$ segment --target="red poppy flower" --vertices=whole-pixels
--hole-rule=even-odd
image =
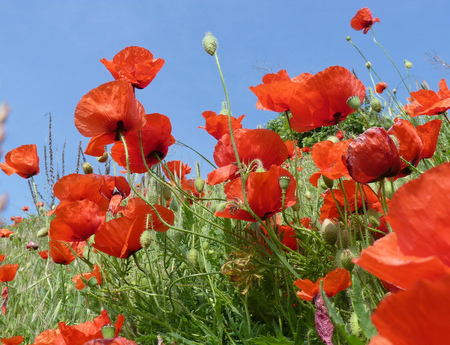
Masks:
[[[350,143],[347,151],[347,155],[342,157],[342,159],[347,168],[350,175],[355,181],[362,183],[367,183],[377,181],[385,177],[393,177],[399,174],[401,167],[401,162],[398,150],[393,140],[388,134],[384,128],[376,127],[372,127],[366,131]]]
[[[63,322],[58,323],[59,329],[64,340],[66,344],[75,345],[82,345],[90,340],[103,338],[101,330],[103,326],[111,323],[106,310],[103,310],[100,316],[96,317],[93,321],[89,321],[82,323],[78,325],[70,326],[67,325]],[[124,317],[122,315],[118,315],[117,320],[115,324],[116,330],[115,336],[116,338],[121,329],[124,321]]]
[[[365,95],[365,88],[361,81],[354,76],[350,71],[343,67],[339,66],[332,66],[318,73],[300,85],[291,99],[289,103],[291,114],[290,123],[293,129],[298,132],[306,132],[310,130],[324,126],[331,126],[343,121],[348,115],[356,112],[346,103],[350,98],[354,97],[358,98],[362,105]]]
[[[160,219],[153,209],[140,198],[133,198],[129,200],[127,207],[120,211],[123,216],[109,221],[106,224],[96,235],[93,247],[109,255],[121,258],[127,258],[142,248],[140,241],[140,237],[145,230],[152,230],[162,232],[168,231],[168,227]],[[167,223],[172,225],[174,222],[174,213],[170,210],[159,205],[153,205],[160,217]]]
[[[296,181],[290,172],[273,164],[267,172],[251,172],[247,178],[245,187],[248,204],[252,211],[261,219],[265,219],[281,211],[282,207],[282,192],[279,181],[281,177],[286,177],[291,180],[285,194],[285,208],[292,206],[296,203],[295,191],[296,187]],[[237,178],[226,184],[224,188],[225,193],[229,202],[225,210],[215,213],[216,216],[251,221],[256,221],[254,217],[245,208],[243,201],[242,186],[242,182],[241,178]]]
[[[437,119],[427,122],[422,125],[418,125],[416,128],[417,133],[419,136],[423,144],[423,149],[420,155],[420,159],[429,158],[433,156],[436,149],[440,130],[442,124],[442,120]]]
[[[351,19],[351,27],[355,30],[359,31],[364,29],[363,33],[365,34],[369,31],[373,24],[377,23],[375,22],[380,22],[379,18],[375,18],[374,20],[371,12],[369,8],[365,7],[357,11],[356,15]]]
[[[297,142],[298,141],[286,140],[285,143],[286,146],[288,151],[288,159],[294,160],[296,154],[299,159],[302,155],[301,152],[302,152],[300,148],[298,147]]]
[[[14,234],[14,231],[10,231],[9,229],[3,228],[4,229],[0,229],[0,238],[4,237],[7,238],[12,234]]]
[[[406,110],[411,117],[415,117],[421,115],[438,115],[450,109],[450,91],[447,86],[445,79],[442,79],[439,83],[439,91],[437,92],[430,90],[420,90],[416,92],[411,92],[411,99],[413,102],[409,105],[405,106]]]
[[[372,320],[379,333],[376,337],[372,338],[370,345],[381,345],[385,344],[406,345],[439,344],[444,344],[448,343],[448,321],[450,317],[450,296],[448,292],[450,288],[450,275],[447,275],[436,282],[420,281],[416,284],[407,290],[392,294],[383,299],[372,316]]]
[[[72,278],[72,281],[76,284],[75,286],[77,290],[81,290],[85,288],[84,280],[85,281],[89,281],[88,280],[93,277],[97,280],[97,285],[101,285],[102,281],[99,265],[94,265],[94,270],[90,273],[85,273],[77,275]]]
[[[328,273],[325,277],[318,279],[314,284],[308,279],[299,279],[293,283],[299,288],[303,291],[297,291],[297,296],[301,299],[308,301],[312,301],[315,295],[317,295],[320,291],[320,282],[323,281],[323,289],[327,295],[327,296],[331,297],[335,295],[339,292],[344,290],[351,286],[351,280],[350,273],[346,269],[338,268],[333,271]]]
[[[137,345],[135,342],[122,337],[116,337],[118,338],[101,339],[97,339],[88,341],[83,345]]]
[[[5,157],[5,163],[0,163],[0,167],[3,172],[8,175],[11,175],[15,173],[24,178],[29,178],[36,175],[40,172],[39,165],[39,158],[37,152],[37,148],[35,144],[29,145],[23,145],[19,147],[8,152]]]
[[[34,342],[33,345],[66,345],[66,344],[59,330],[60,329],[50,329],[41,333],[36,337]]]
[[[22,209],[22,211],[26,211],[25,212],[29,211],[29,207],[28,206],[24,206]]]
[[[198,126],[199,128],[204,129],[211,135],[218,140],[225,134],[229,133],[229,119],[227,115],[222,114],[216,115],[216,113],[212,111],[206,111],[201,114],[206,119],[205,127]],[[241,129],[242,125],[241,123],[245,115],[241,115],[239,118],[231,117],[231,121],[232,129]]]
[[[172,127],[168,117],[157,113],[145,115],[146,122],[145,126],[140,130],[141,136],[141,142],[140,142],[138,132],[129,133],[126,138],[126,143],[129,156],[129,168],[131,173],[143,173],[148,171],[143,161],[141,150],[141,143],[148,168],[150,168],[164,159],[168,152],[169,146],[176,142],[171,133]],[[117,164],[127,169],[127,164],[125,150],[124,146],[122,142],[116,142],[111,151],[112,157]]]
[[[273,164],[280,165],[288,158],[288,151],[286,146],[278,133],[267,129],[238,129],[233,132],[238,153],[241,163],[248,167],[251,164],[255,164],[255,160],[261,164],[264,169],[268,170]],[[226,133],[218,142],[215,147],[214,155],[214,160],[219,168],[214,170],[208,174],[208,184],[215,185],[237,177],[238,169],[236,162],[236,156],[231,141],[230,135]],[[257,166],[256,164],[252,170],[256,170]]]
[[[297,251],[299,247],[299,243],[302,240],[299,240],[295,231],[290,225],[281,225],[281,217],[278,215],[276,215],[276,224],[273,220],[274,217],[270,218],[267,220],[279,235],[281,243],[292,250]],[[311,229],[311,217],[306,217],[300,219],[301,226],[308,229]],[[264,227],[260,226],[261,230],[268,235]]]
[[[131,189],[126,179],[121,176],[115,176],[91,174],[70,174],[63,177],[56,182],[53,188],[54,196],[58,198],[61,201],[57,208],[61,208],[71,202],[86,199],[92,201],[98,205],[101,212],[106,212],[110,206],[111,200],[115,195],[119,195],[121,199],[127,197],[130,193]]]
[[[5,264],[7,265],[0,266],[0,281],[1,283],[11,281],[15,278],[17,270],[18,270],[19,266],[19,264]]]
[[[94,156],[101,156],[104,152],[104,146],[120,140],[119,131],[124,135],[131,131],[139,131],[145,124],[145,111],[141,104],[136,100],[132,86],[127,81],[121,80],[117,80],[102,85],[92,90],[82,97],[77,106],[75,112],[75,124],[80,133],[84,136],[92,138],[87,147],[85,153]]]
[[[320,170],[313,173],[309,179],[310,183],[317,187],[319,178],[323,175],[332,180],[338,179],[342,177],[350,177],[346,166],[342,161],[342,155],[346,154],[348,147],[352,140],[353,139],[342,141],[335,143],[329,140],[326,140],[315,144],[312,148],[311,156],[315,164]]]
[[[84,198],[83,200],[71,202],[62,207],[58,207],[55,211],[56,217],[50,222],[49,236],[52,240],[72,242],[84,241],[94,234],[104,225],[106,214],[100,211],[98,205],[91,201]]]
[[[382,92],[389,86],[384,82],[380,82],[376,85],[375,89],[376,93],[380,94],[384,93]]]
[[[122,50],[114,56],[112,61],[107,60],[104,58],[100,60],[105,66],[115,79],[125,79],[135,87],[139,89],[142,89],[149,85],[163,66],[165,62],[162,58],[154,59],[153,54],[148,50],[144,48],[135,46],[130,46]]]
[[[46,251],[39,251],[38,253],[41,258],[45,260],[48,259],[49,255],[48,250],[44,250]]]
[[[2,260],[3,262],[6,257],[6,255],[0,255],[0,263]]]
[[[302,149],[301,147],[301,151],[305,153],[307,153],[311,152],[311,148],[307,147],[303,147]]]
[[[450,163],[444,163],[423,173],[420,177],[405,184],[398,189],[391,200],[389,211],[385,218],[391,226],[394,232],[378,240],[371,246],[362,251],[360,257],[355,261],[358,265],[381,279],[404,289],[409,288],[420,279],[435,280],[446,274],[450,274],[450,236],[447,207],[450,201]]]
[[[24,336],[20,335],[9,338],[4,338],[0,339],[1,343],[1,344],[6,345],[17,345],[23,342],[24,338]]]
[[[290,108],[289,102],[302,82],[304,82],[313,76],[311,73],[304,73],[296,77],[291,79],[286,71],[287,70],[281,70],[275,74],[267,74],[262,78],[263,83],[254,87],[250,87],[250,90],[258,97],[258,101],[256,105],[256,109],[266,110],[270,110],[278,112],[283,112],[289,110]]]
[[[162,166],[163,170],[164,173],[169,180],[174,181],[178,181],[178,180],[182,181],[187,178],[185,177],[191,172],[191,168],[186,164],[179,160],[175,161],[170,161],[166,163],[166,164]]]
[[[381,212],[382,211],[380,207],[378,197],[370,187],[366,185],[362,185],[364,195],[362,198],[360,189],[356,190],[356,182],[353,180],[344,180],[342,186],[343,184],[344,192],[339,184],[338,189],[333,189],[333,194],[328,190],[323,194],[324,200],[323,204],[320,210],[321,214],[320,215],[321,220],[329,218],[339,218],[340,216],[339,210],[341,210],[346,206],[348,212],[353,212],[356,210],[360,210],[363,206],[363,199],[366,205],[366,209],[373,208],[377,211]],[[355,198],[357,199],[355,206]],[[357,192],[357,198],[355,197]]]
[[[49,240],[49,246],[50,248],[49,253],[55,263],[58,264],[69,265],[75,258],[73,251],[77,255],[81,257],[83,255],[84,249],[83,249],[86,244],[85,242],[77,242],[69,243],[58,241]]]

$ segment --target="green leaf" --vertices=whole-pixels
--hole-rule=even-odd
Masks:
[[[360,282],[357,276],[353,274],[352,281],[353,297],[352,302],[354,310],[358,318],[358,322],[364,335],[369,339],[376,335],[377,331],[373,324],[372,324],[369,311],[366,309],[364,304]]]

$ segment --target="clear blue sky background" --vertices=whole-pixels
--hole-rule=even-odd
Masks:
[[[41,158],[41,174],[35,178],[42,193],[45,187],[43,148],[48,142],[48,112],[53,116],[53,138],[55,166],[61,167],[61,149],[66,141],[65,164],[66,174],[74,172],[78,143],[82,139],[84,148],[88,140],[80,135],[74,125],[73,114],[79,99],[90,90],[113,79],[110,74],[98,60],[102,58],[112,59],[116,53],[127,46],[136,45],[149,49],[155,56],[165,59],[165,65],[150,86],[136,94],[148,113],[158,112],[171,117],[174,136],[211,159],[216,140],[197,127],[204,126],[202,112],[208,110],[219,111],[224,97],[214,58],[204,52],[200,42],[208,30],[219,39],[218,52],[227,84],[234,116],[245,114],[244,127],[253,128],[275,117],[276,113],[255,109],[256,98],[248,88],[259,84],[266,68],[275,72],[285,68],[292,77],[304,72],[316,73],[332,65],[340,65],[354,70],[367,87],[372,85],[360,54],[344,38],[349,35],[371,62],[378,73],[391,88],[398,88],[401,102],[405,102],[404,88],[397,73],[380,48],[373,43],[371,32],[365,35],[350,28],[350,20],[359,8],[368,6],[381,21],[374,26],[377,40],[382,43],[404,75],[403,60],[408,58],[414,65],[411,74],[419,81],[426,80],[435,91],[440,79],[448,76],[447,72],[430,64],[425,53],[434,51],[450,62],[450,47],[448,43],[448,15],[450,8],[448,1],[371,1],[253,1],[234,0],[106,1],[79,0],[65,1],[1,1],[0,6],[0,101],[7,101],[12,110],[6,126],[7,136],[3,146],[3,154],[23,144],[36,144]],[[10,216],[25,215],[21,208],[32,203],[26,180],[16,175],[8,177],[0,171],[0,193],[9,193],[9,204],[1,216],[9,220]],[[193,167],[197,158],[194,153],[173,147],[167,159],[183,159]],[[95,157],[87,160],[96,164]]]

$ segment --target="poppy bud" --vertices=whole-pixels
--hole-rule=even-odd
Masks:
[[[217,210],[215,211],[220,212],[224,211],[227,205],[227,203],[225,202],[220,203],[217,207]]]
[[[214,214],[215,213],[217,208],[217,204],[216,203],[212,203],[211,206],[211,210]]]
[[[198,262],[199,254],[198,250],[194,249],[196,248],[191,248],[188,253],[187,256],[188,261],[194,266],[196,266]]]
[[[86,285],[92,288],[96,287],[98,285],[98,281],[96,277],[93,276],[91,277],[87,280]]]
[[[116,327],[112,324],[107,324],[103,326],[102,325],[101,330],[102,334],[104,339],[110,339],[115,337]]]
[[[349,234],[347,230],[340,230],[338,233],[337,243],[341,248],[345,248],[348,246],[349,242]]]
[[[361,101],[359,97],[357,96],[352,96],[347,99],[347,103],[350,108],[356,111],[357,111],[360,109],[361,105]]]
[[[331,179],[324,175],[322,175],[322,177],[323,181],[328,188],[332,188],[334,184],[334,180]]]
[[[384,186],[384,194],[386,198],[391,199],[392,199],[394,192],[394,191],[393,187],[391,183],[385,183]]]
[[[195,188],[198,193],[202,193],[202,192],[204,188],[204,181],[201,177],[197,177],[194,182],[194,184]]]
[[[329,136],[326,140],[330,141],[336,144],[336,143],[340,142],[339,138],[336,136]]]
[[[211,32],[207,32],[205,36],[202,41],[202,44],[204,49],[209,55],[213,56],[216,51],[218,44],[217,39],[213,36]]]
[[[206,241],[202,243],[202,247],[205,251],[206,250],[209,248],[209,242]]]
[[[362,333],[361,327],[360,327],[357,314],[354,312],[353,312],[350,318],[350,327],[352,334],[358,337],[360,337]]]
[[[37,233],[37,237],[44,237],[48,235],[48,233],[49,229],[47,228],[41,228]]]
[[[151,235],[149,231],[147,230],[143,232],[140,237],[140,241],[142,248],[146,249],[150,246],[151,242]]]
[[[413,67],[413,64],[409,61],[405,59],[404,62],[404,64],[405,68],[409,69]]]
[[[367,69],[370,69],[371,68],[371,64],[368,60],[365,65]]]
[[[174,198],[173,198],[169,206],[169,207],[172,211],[177,212],[179,210],[179,206],[177,200]]]
[[[380,112],[382,108],[382,104],[380,100],[376,98],[372,98],[370,103],[371,109],[378,113]]]
[[[182,241],[184,237],[184,233],[179,231],[174,234],[174,241],[176,245],[179,245],[181,241]]]
[[[326,243],[330,245],[334,245],[336,243],[338,230],[335,224],[329,219],[325,219],[322,224],[321,226],[320,233],[323,239]]]
[[[378,212],[371,208],[367,211],[368,220],[372,227],[377,228],[380,226],[380,217],[378,213]]]
[[[285,175],[283,175],[279,177],[279,183],[280,187],[284,192],[288,189],[290,182],[290,177]]]
[[[106,152],[104,152],[102,156],[98,157],[97,156],[97,161],[101,163],[105,163],[107,161],[108,157],[108,153]]]
[[[311,200],[312,199],[312,195],[310,191],[306,191],[304,195],[307,200]]]
[[[156,204],[158,201],[158,196],[156,192],[155,191],[151,191],[148,196],[148,200],[150,204]]]
[[[347,36],[346,39],[347,41],[351,41],[351,37],[349,36]]]
[[[167,201],[169,201],[171,198],[172,197],[170,188],[166,186],[163,186],[162,192],[163,198]]]
[[[398,93],[397,92],[397,89],[393,89],[392,92],[394,94]]]
[[[92,174],[93,172],[93,168],[91,164],[87,162],[84,162],[82,165],[83,172],[86,174]]]
[[[356,258],[356,255],[349,249],[344,249],[339,257],[340,265],[341,266],[349,271],[350,271],[353,269],[354,265],[355,264],[351,261]]]

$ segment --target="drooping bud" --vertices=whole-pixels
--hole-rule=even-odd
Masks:
[[[150,245],[152,240],[150,231],[147,230],[143,232],[140,237],[140,241],[142,248],[147,249]]]
[[[370,208],[367,212],[368,220],[372,227],[377,228],[380,226],[380,216],[377,211],[372,208]]]
[[[86,174],[92,174],[93,172],[93,168],[91,164],[87,162],[84,162],[82,165],[83,172]]]
[[[47,228],[41,228],[37,233],[37,237],[44,237],[48,235],[48,233],[49,229]]]
[[[205,182],[204,181],[201,177],[197,177],[194,182],[194,185],[196,190],[199,194],[203,192]]]
[[[405,59],[404,62],[404,64],[405,68],[409,69],[413,67],[413,64],[409,61]]]
[[[373,111],[377,112],[378,114],[382,109],[382,105],[381,101],[377,98],[373,97],[371,100],[370,105]]]
[[[220,212],[224,211],[227,205],[227,203],[225,202],[220,203],[218,206],[217,204],[217,208],[216,211],[219,212]]]
[[[96,277],[93,276],[91,277],[86,281],[86,285],[92,288],[96,287],[98,285],[98,281]]]
[[[361,101],[359,97],[354,95],[354,96],[349,97],[347,101],[348,106],[352,109],[356,111],[357,111],[360,109],[361,105]]]
[[[334,184],[334,180],[331,179],[324,175],[322,175],[322,177],[323,181],[328,188],[332,188]]]
[[[176,231],[178,232],[175,232],[174,237],[174,241],[176,245],[179,245],[184,238],[184,233],[180,231]]]
[[[107,324],[103,326],[102,325],[101,330],[102,334],[104,339],[110,339],[115,337],[116,327],[112,324]]]
[[[384,194],[386,198],[391,199],[392,199],[393,195],[394,195],[394,191],[393,186],[391,183],[385,183],[384,186]]]
[[[107,161],[108,157],[108,153],[105,151],[102,156],[98,157],[97,156],[97,161],[101,163],[105,163]]]
[[[290,182],[291,178],[289,176],[283,175],[279,177],[279,183],[280,187],[284,192],[288,189]]]
[[[321,236],[326,243],[330,245],[334,245],[336,243],[338,230],[335,224],[329,219],[325,219],[322,224],[321,227],[320,232]]]
[[[218,44],[217,39],[213,36],[211,32],[207,32],[205,36],[202,41],[202,44],[204,49],[209,55],[213,56],[216,51]]]

